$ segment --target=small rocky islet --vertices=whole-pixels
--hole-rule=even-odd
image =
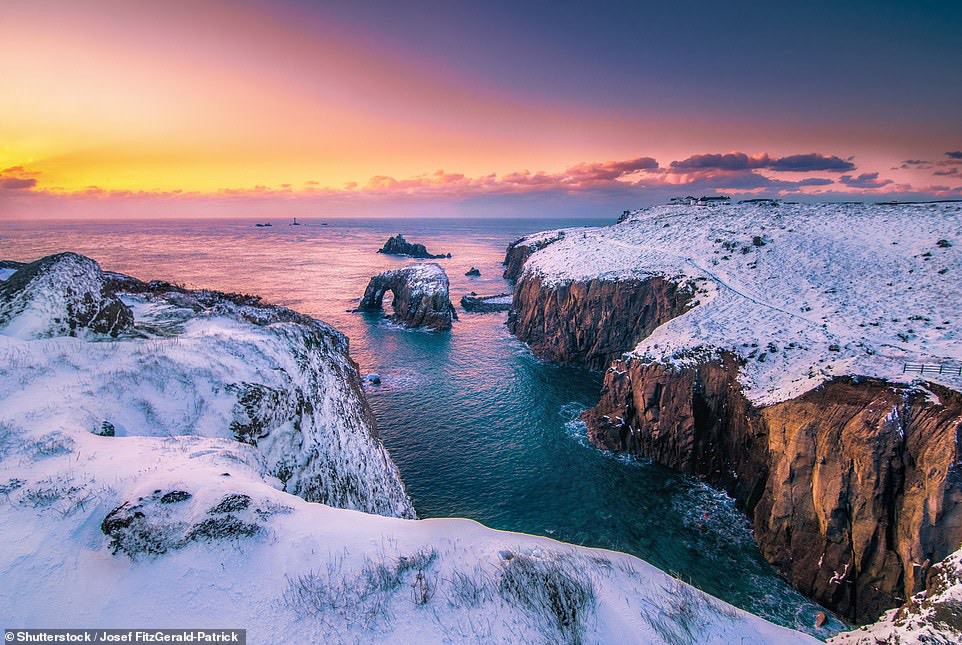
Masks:
[[[387,240],[378,252],[383,254],[408,257],[419,259],[449,259],[452,257],[450,253],[440,254],[431,254],[423,244],[409,242],[399,233]]]

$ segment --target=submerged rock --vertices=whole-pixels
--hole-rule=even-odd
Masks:
[[[439,265],[432,263],[413,265],[385,272],[371,278],[358,309],[360,311],[376,311],[382,308],[383,296],[388,290],[393,293],[393,321],[408,327],[425,327],[437,330],[447,330],[451,328],[453,320],[457,320],[457,315],[449,297],[449,283],[447,275]]]
[[[452,257],[450,253],[437,255],[429,253],[423,244],[407,242],[402,234],[398,234],[393,237],[388,239],[383,246],[378,252],[385,254],[404,256],[422,259],[443,259]]]

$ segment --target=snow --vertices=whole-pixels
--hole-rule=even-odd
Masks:
[[[447,298],[449,290],[449,280],[443,268],[438,263],[417,263],[381,273],[375,279],[393,280],[397,279],[409,286],[412,297],[419,297],[426,295],[442,294]]]
[[[549,539],[491,530],[468,519],[403,520],[410,510],[391,461],[373,434],[354,383],[359,380],[342,336],[325,325],[282,309],[244,305],[207,292],[121,293],[134,315],[136,332],[123,337],[17,337],[0,333],[0,544],[0,624],[22,627],[246,627],[251,643],[504,641],[673,642],[813,642],[810,637],[779,627],[709,597],[632,556],[562,544]],[[347,509],[310,501],[324,498]]]
[[[738,376],[747,396],[759,406],[793,398],[834,376],[853,374],[906,382],[905,363],[960,365],[962,349],[956,328],[962,309],[958,294],[958,276],[962,270],[962,205],[953,203],[890,206],[854,204],[744,204],[710,208],[694,206],[660,206],[637,211],[622,223],[602,228],[565,230],[565,236],[534,253],[525,265],[524,274],[538,275],[547,286],[594,279],[617,280],[662,276],[687,285],[695,296],[689,311],[656,329],[630,353],[637,358],[680,366],[726,351],[745,359]],[[959,390],[962,381],[957,374],[925,375],[925,379]],[[545,232],[538,239],[557,234]]]
[[[265,475],[283,479],[286,490],[311,500],[388,515],[413,516],[413,511],[394,465],[375,435],[369,412],[357,397],[361,381],[346,351],[346,339],[327,325],[286,320],[292,313],[276,308],[243,306],[206,293],[120,294],[134,316],[134,331],[116,340],[88,332],[80,337],[36,337],[21,321],[28,318],[31,328],[47,330],[52,326],[40,316],[45,310],[59,316],[60,290],[67,290],[66,282],[52,279],[77,266],[72,256],[32,282],[20,295],[22,313],[0,329],[0,422],[18,427],[40,418],[61,436],[87,435],[109,423],[118,437],[148,436],[155,437],[193,436],[250,443]],[[89,292],[100,293],[104,278],[94,262],[86,258],[79,280]]]
[[[13,268],[8,268],[0,267],[0,281],[5,281],[12,275],[17,271]]]

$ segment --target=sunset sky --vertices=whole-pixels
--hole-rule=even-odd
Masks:
[[[687,194],[878,200],[962,197],[962,2],[859,0],[797,3],[704,1],[599,3],[533,2],[185,2],[4,0],[0,5],[0,218],[290,214],[299,215],[603,214]]]

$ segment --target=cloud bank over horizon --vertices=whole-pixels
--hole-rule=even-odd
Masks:
[[[408,214],[434,210],[442,214],[531,213],[531,209],[550,204],[553,212],[589,214],[653,204],[688,195],[723,194],[738,198],[763,197],[808,200],[926,200],[962,198],[962,177],[956,185],[899,183],[876,172],[853,173],[858,167],[854,159],[814,152],[775,157],[766,153],[701,153],[663,164],[649,155],[619,161],[579,162],[560,172],[520,170],[500,175],[493,173],[474,177],[442,170],[404,178],[376,175],[363,182],[349,182],[339,187],[324,187],[317,181],[245,187],[227,187],[211,191],[164,191],[107,189],[95,186],[70,191],[44,185],[42,173],[19,165],[0,170],[0,207],[7,206],[7,218],[83,216],[144,216],[257,215],[267,208],[282,208],[295,214],[312,213],[331,215]],[[937,162],[906,160],[905,164],[935,169],[932,174],[954,177],[962,165],[962,156],[953,151]]]

